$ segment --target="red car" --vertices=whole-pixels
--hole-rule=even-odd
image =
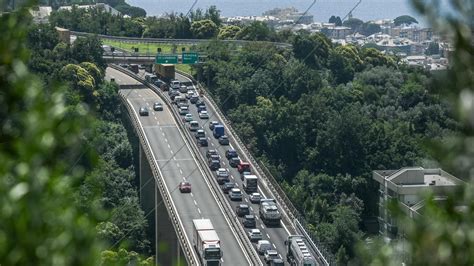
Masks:
[[[242,160],[238,166],[237,165],[238,171],[239,173],[246,172],[250,172],[250,164],[247,162],[242,162]]]
[[[191,184],[189,182],[185,181],[181,182],[180,181],[179,188],[180,192],[183,193],[190,193],[191,191]]]

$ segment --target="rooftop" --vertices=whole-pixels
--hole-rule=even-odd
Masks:
[[[379,183],[387,186],[392,190],[396,191],[403,194],[410,194],[416,191],[409,188],[418,189],[425,187],[447,188],[456,186],[462,184],[464,182],[441,169],[425,169],[421,167],[411,167],[409,168],[403,168],[399,170],[377,170],[373,172],[373,178]]]

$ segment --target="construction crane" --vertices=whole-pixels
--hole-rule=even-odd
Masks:
[[[347,18],[351,19],[352,17],[352,12],[361,4],[362,0],[359,0],[356,4],[342,19],[343,22],[346,18]]]

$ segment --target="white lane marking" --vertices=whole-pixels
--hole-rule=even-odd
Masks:
[[[249,209],[252,211],[253,211],[253,209],[250,205]]]
[[[157,117],[155,115],[154,119],[157,120]]]
[[[267,232],[266,236],[270,239],[271,238]]]
[[[193,250],[193,246],[188,236],[189,235],[185,233],[184,235],[186,239],[188,244],[188,248],[190,248],[190,250]],[[144,133],[144,137],[148,146],[151,151],[152,149],[150,143],[146,135]],[[185,228],[180,217],[178,214],[177,218],[181,228]],[[166,182],[163,182],[165,189],[169,196],[171,194],[167,185]],[[141,126],[143,127],[143,126],[136,111],[134,112],[136,118]],[[173,209],[177,212],[177,209],[173,201],[171,199],[171,204]],[[193,252],[192,251],[193,256],[196,261],[198,261],[197,253]],[[133,106],[131,100],[127,99],[129,106]],[[163,175],[159,166],[157,168],[160,175],[163,176]],[[154,160],[156,161],[156,158],[153,152],[151,154]],[[249,259],[245,252],[246,258],[247,256],[247,261],[249,261]],[[243,247],[241,245],[241,247],[243,251]]]
[[[262,222],[261,227],[262,229],[266,229],[265,228],[263,224]]]
[[[179,168],[180,174],[183,174],[183,172],[181,168],[180,170]],[[184,179],[184,178],[183,177],[183,179]]]
[[[206,138],[210,141],[211,140],[210,137],[208,137]]]
[[[190,193],[191,196],[194,197],[193,193]]]
[[[235,179],[233,175],[231,175],[229,176],[233,179]]]
[[[226,165],[225,162],[223,162],[221,163],[225,166]]]
[[[165,138],[165,142],[168,142],[167,138]]]
[[[197,205],[197,204],[196,200],[193,200],[195,205]]]
[[[199,208],[197,208],[197,209],[199,213],[200,215],[201,213],[201,212]]]
[[[243,199],[247,202],[248,202],[248,199],[247,198]]]
[[[214,145],[211,141],[211,145],[214,146]]]
[[[167,143],[168,148],[171,148],[169,143],[168,145]]]
[[[272,245],[276,250],[276,247],[274,243]]]
[[[180,168],[180,167],[179,163],[176,163],[177,167]]]

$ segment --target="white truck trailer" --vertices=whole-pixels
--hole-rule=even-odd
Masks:
[[[311,254],[307,246],[304,236],[298,235],[290,235],[285,242],[287,249],[287,259],[290,265],[295,266],[314,266],[318,265],[315,259]]]
[[[220,265],[222,254],[220,246],[220,240],[210,220],[208,219],[193,219],[194,230],[194,234],[193,243],[201,259],[202,265],[209,266],[216,266]]]

